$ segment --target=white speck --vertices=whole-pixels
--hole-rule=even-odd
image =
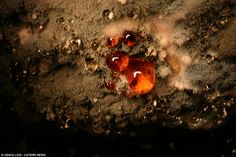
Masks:
[[[106,132],[106,135],[109,135],[111,131],[110,130],[106,130],[105,134]]]
[[[97,98],[93,98],[93,102],[95,103],[99,100]]]
[[[32,16],[33,21],[34,20],[38,18],[38,17],[36,13],[33,13]]]
[[[76,41],[78,46],[80,46],[82,42],[81,39],[77,39]]]
[[[43,26],[41,24],[39,27],[40,30],[43,30]]]
[[[223,111],[222,118],[226,118],[227,116],[227,112],[225,108],[223,108]]]
[[[155,99],[153,102],[153,106],[156,107],[157,105],[157,101]]]
[[[133,73],[133,76],[136,77],[138,73],[139,74],[141,75],[143,73],[139,71],[137,71]]]
[[[72,52],[73,51],[69,50],[68,49],[67,54],[71,54]]]
[[[112,61],[114,61],[118,59],[120,58],[118,57],[114,57],[113,56]]]
[[[127,3],[127,0],[117,0],[118,2],[124,5]]]
[[[24,69],[23,74],[26,74],[28,72],[25,70]]]
[[[232,152],[232,154],[236,154],[236,149],[233,149]]]
[[[16,53],[16,49],[13,48],[12,51],[12,53]]]
[[[111,20],[113,17],[113,12],[111,11],[108,16],[108,20],[109,18]]]
[[[160,51],[159,56],[160,60],[163,61],[164,61],[167,55],[166,51],[162,50],[164,51]]]

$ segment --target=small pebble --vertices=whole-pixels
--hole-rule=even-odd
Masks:
[[[107,9],[103,11],[103,17],[104,17],[110,20],[113,18],[113,12]]]
[[[38,18],[38,17],[36,13],[33,13],[32,16],[33,21],[34,20]]]
[[[16,53],[16,49],[14,47],[12,50],[12,53]]]
[[[157,101],[155,99],[153,102],[153,106],[156,107],[157,105]]]
[[[108,19],[110,19],[110,21],[113,17],[113,12],[111,11],[108,15]]]
[[[236,149],[233,149],[232,152],[232,154],[236,154]]]
[[[44,27],[41,25],[39,26],[39,30],[43,30]]]
[[[27,74],[27,71],[25,70],[24,69],[23,74]]]
[[[93,102],[95,103],[99,100],[97,98],[93,98]]]
[[[127,0],[117,0],[118,2],[124,5],[127,3]]]

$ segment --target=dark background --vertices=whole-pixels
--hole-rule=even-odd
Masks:
[[[139,128],[143,134],[138,136],[130,137],[124,135],[114,136],[110,136],[90,135],[82,131],[70,129],[58,129],[57,124],[43,120],[37,123],[27,123],[18,118],[16,114],[5,107],[0,111],[0,121],[1,127],[0,132],[1,146],[0,150],[4,153],[45,153],[49,156],[92,156],[96,157],[109,156],[213,156],[220,157],[235,156],[235,151],[236,147],[235,142],[235,126],[236,118],[235,116],[231,116],[222,127],[209,130],[203,130],[193,131],[181,128],[169,128],[146,126],[146,129]]]

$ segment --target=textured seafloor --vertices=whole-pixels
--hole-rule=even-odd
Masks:
[[[1,138],[8,137],[3,141],[9,144],[5,150],[34,151],[50,151],[42,145],[41,136],[52,140],[51,144],[64,148],[60,151],[73,155],[90,147],[94,149],[101,139],[108,148],[113,138],[116,147],[121,147],[123,141],[130,142],[126,146],[133,150],[138,148],[138,152],[153,152],[163,154],[184,152],[184,145],[193,152],[198,150],[219,156],[232,155],[236,153],[234,146],[233,127],[235,111],[236,81],[236,36],[235,2],[231,0],[216,0],[202,1],[173,0],[161,1],[151,0],[139,1],[127,0],[67,1],[1,0],[0,5],[0,66],[0,86]],[[148,94],[127,98],[120,95],[118,91],[108,90],[104,85],[104,77],[109,78],[111,73],[105,62],[106,57],[114,50],[124,51],[129,54],[152,60],[155,64],[156,70],[156,83],[154,89]],[[107,39],[121,34],[126,30],[139,32],[142,37],[133,48],[122,45],[111,49],[106,46]],[[104,154],[102,145],[92,151],[89,155]],[[81,133],[89,135],[85,138],[80,138]],[[188,145],[190,141],[196,144],[192,147]],[[70,143],[70,138],[81,140],[77,143],[74,139]],[[204,140],[208,141],[207,146],[204,145]],[[121,148],[125,152],[127,148]],[[220,147],[219,151],[214,149]],[[76,149],[82,147],[80,151]],[[198,143],[202,143],[201,147]]]

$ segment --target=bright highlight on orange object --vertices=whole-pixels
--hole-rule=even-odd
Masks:
[[[128,65],[129,61],[129,56],[124,52],[118,51],[116,51],[114,52],[106,58],[106,63],[108,67],[114,71],[118,71],[120,72],[124,70]]]
[[[135,95],[144,94],[145,94],[151,91],[155,84],[155,69],[154,64],[149,61],[145,61],[144,59],[138,58],[130,58],[128,67],[123,71],[123,73],[125,76],[128,82],[130,87],[134,93]]]

